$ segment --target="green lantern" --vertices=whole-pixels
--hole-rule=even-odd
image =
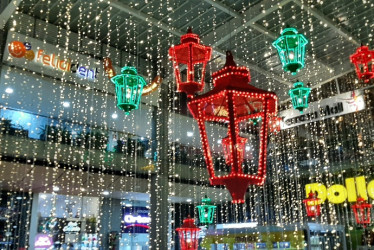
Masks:
[[[304,67],[305,52],[305,48],[308,41],[303,34],[298,34],[298,31],[294,28],[287,28],[282,31],[281,35],[278,39],[274,41],[272,45],[278,50],[278,54],[282,64],[283,68],[286,72],[290,72],[294,75],[296,75],[296,72]]]
[[[290,90],[289,91],[289,95],[290,95],[293,107],[298,110],[302,113],[303,113],[303,109],[308,107],[308,99],[311,89],[307,87],[304,87],[304,84],[301,82],[297,82],[295,83],[294,84],[294,88]]]
[[[212,224],[213,222],[216,206],[211,204],[211,199],[206,196],[202,200],[202,205],[197,206],[198,211],[199,215],[199,220],[201,224]]]
[[[130,110],[138,109],[141,97],[143,90],[143,88],[146,84],[144,78],[138,75],[136,68],[131,66],[126,66],[121,69],[121,74],[115,76],[110,79],[116,86],[117,103],[117,107],[125,112],[125,114],[129,114]]]

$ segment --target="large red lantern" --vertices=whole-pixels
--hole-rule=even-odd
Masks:
[[[179,238],[180,242],[181,250],[197,250],[198,248],[199,232],[201,229],[197,227],[194,223],[194,219],[189,217],[185,219],[184,219],[181,227],[176,229],[178,233]]]
[[[186,93],[188,97],[192,97],[197,92],[203,90],[204,86],[205,71],[207,62],[210,60],[212,51],[211,47],[200,44],[200,39],[198,35],[191,32],[193,31],[189,28],[187,34],[181,36],[181,44],[173,46],[169,49],[169,54],[170,58],[173,62],[174,69],[177,85],[177,91]],[[184,66],[188,67],[185,75],[181,71]]]
[[[356,223],[365,226],[371,223],[371,209],[372,205],[367,203],[362,197],[358,197],[357,200],[357,202],[353,205],[351,206],[355,217]]]
[[[356,53],[350,56],[351,63],[352,62],[355,66],[357,75],[359,79],[363,79],[365,83],[366,82],[369,82],[370,79],[374,78],[374,51],[370,50],[369,50],[368,46],[363,45],[357,49]]]
[[[309,217],[316,217],[320,216],[321,212],[320,204],[321,200],[322,199],[317,198],[317,197],[316,193],[312,192],[310,192],[307,199],[304,199],[303,202],[305,205],[306,210],[308,218]]]
[[[233,59],[231,52],[227,52],[226,61],[224,68],[212,74],[214,88],[210,91],[189,101],[188,106],[194,118],[197,120],[201,138],[206,163],[210,177],[210,181],[212,185],[225,185],[229,190],[231,194],[233,203],[244,203],[244,196],[249,184],[260,185],[264,184],[266,173],[267,143],[269,124],[269,119],[277,114],[277,97],[275,93],[262,90],[248,84],[250,80],[250,74],[248,69],[244,67],[237,67]],[[212,150],[209,144],[206,129],[206,122],[220,123],[227,127],[227,136],[222,141],[226,164],[231,166],[231,172],[225,175],[216,175],[214,169],[212,154]],[[253,174],[249,173],[248,167],[243,167],[243,156],[245,145],[248,139],[239,135],[240,129],[240,125],[251,123],[253,119],[261,120],[261,125],[259,131],[259,141],[257,173]]]

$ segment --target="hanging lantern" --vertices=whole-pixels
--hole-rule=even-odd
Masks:
[[[282,118],[280,117],[275,116],[270,119],[270,132],[273,133],[278,133],[280,131],[281,127]]]
[[[169,49],[169,54],[170,58],[173,62],[174,69],[177,85],[177,92],[185,92],[190,99],[195,93],[203,90],[204,86],[205,71],[207,62],[210,60],[211,56],[212,49],[211,47],[200,44],[200,39],[198,35],[191,32],[193,31],[189,27],[187,34],[181,36],[181,44],[173,46]],[[183,74],[183,68],[181,67],[186,67],[186,74]]]
[[[351,206],[355,217],[356,223],[365,226],[371,223],[371,209],[372,205],[367,203],[362,197],[358,197],[357,200],[357,202],[353,205]]]
[[[178,233],[179,238],[180,242],[181,250],[197,250],[198,248],[198,243],[199,237],[198,239],[199,232],[201,229],[197,227],[194,223],[194,219],[189,217],[185,219],[184,219],[181,227],[176,229]]]
[[[216,207],[216,206],[211,204],[211,199],[206,196],[203,200],[202,198],[202,205],[197,206],[198,211],[199,215],[199,222],[202,224],[212,224],[214,219],[214,215]]]
[[[304,199],[303,202],[306,208],[307,216],[310,217],[316,217],[320,216],[321,212],[320,206],[321,200],[322,199],[317,198],[317,197],[316,193],[312,192],[310,192],[307,199]]]
[[[250,80],[250,74],[248,69],[244,67],[237,67],[233,59],[231,52],[227,52],[226,61],[224,68],[212,74],[214,88],[210,91],[189,101],[188,106],[193,116],[197,121],[199,128],[206,163],[210,177],[210,181],[212,185],[225,185],[229,190],[231,194],[233,203],[244,203],[244,196],[249,184],[261,185],[265,182],[266,168],[267,144],[269,118],[276,115],[277,111],[277,97],[275,93],[262,90],[248,84]],[[231,172],[225,175],[215,175],[211,149],[208,141],[206,127],[206,122],[224,123],[227,124],[227,136],[222,141],[226,164],[231,166]],[[251,120],[261,118],[259,145],[259,158],[257,164],[257,174],[250,174],[248,168],[243,169],[242,163],[245,144],[248,139],[239,136],[239,126],[251,123]]]
[[[116,86],[117,103],[117,107],[125,112],[125,114],[129,114],[130,110],[138,109],[143,89],[146,83],[143,77],[139,76],[135,67],[130,66],[126,66],[121,69],[121,74],[115,76],[110,79]]]
[[[296,72],[304,67],[305,53],[305,48],[308,41],[303,34],[298,34],[298,31],[294,28],[287,28],[282,31],[281,35],[278,39],[274,41],[272,45],[278,50],[278,54],[282,64],[284,71],[293,73],[291,74],[296,76]]]
[[[355,66],[357,75],[359,79],[363,79],[365,83],[369,82],[369,80],[374,78],[374,51],[370,50],[369,50],[368,46],[363,45],[357,49],[356,53],[350,56],[351,63],[352,62]]]
[[[301,82],[297,82],[295,83],[294,84],[294,88],[290,90],[289,91],[289,95],[290,95],[293,107],[293,108],[299,110],[302,114],[304,109],[308,107],[308,99],[311,89],[307,87],[304,87],[304,84]]]

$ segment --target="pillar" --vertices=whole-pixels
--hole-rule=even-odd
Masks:
[[[169,115],[168,106],[168,93],[169,89],[168,84],[164,84],[160,85],[161,89],[159,105],[157,109],[156,116],[153,116],[153,124],[158,126],[153,127],[154,131],[158,131],[157,135],[158,149],[157,162],[155,172],[151,176],[151,191],[150,195],[151,207],[150,212],[151,216],[150,241],[150,248],[156,250],[161,249],[165,250],[170,248],[168,231],[170,226],[169,215],[169,205],[168,201],[169,189],[168,181],[169,163],[168,150],[169,152],[168,131],[168,119]]]

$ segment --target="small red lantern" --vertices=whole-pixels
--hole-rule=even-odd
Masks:
[[[357,202],[353,205],[351,206],[354,213],[356,222],[357,224],[361,224],[365,227],[367,225],[371,223],[371,209],[372,205],[367,203],[362,197],[358,197],[357,200]]]
[[[189,217],[185,219],[184,219],[181,227],[176,229],[178,233],[179,238],[180,242],[181,250],[197,250],[198,248],[199,232],[201,229],[197,227],[194,223],[194,219]]]
[[[276,133],[280,131],[281,127],[282,118],[280,117],[275,116],[270,119],[270,132],[272,133]]]
[[[212,51],[211,47],[200,44],[200,39],[198,35],[191,32],[193,31],[189,27],[187,34],[181,36],[181,44],[173,46],[169,49],[169,54],[170,58],[173,62],[174,70],[176,78],[178,92],[185,92],[190,99],[195,93],[203,90],[204,86],[205,71],[207,62],[210,60]],[[182,75],[181,68],[183,65],[187,66],[187,71],[186,75]]]
[[[374,78],[374,51],[370,50],[369,50],[368,46],[363,45],[357,49],[356,53],[350,56],[351,63],[352,62],[355,66],[357,75],[359,79],[363,79],[365,83],[369,82],[370,79]]]
[[[275,93],[262,90],[248,84],[250,80],[250,75],[249,70],[245,67],[237,67],[234,61],[231,52],[227,52],[226,61],[224,68],[212,74],[214,89],[189,101],[188,106],[193,116],[198,123],[206,163],[210,177],[210,181],[212,185],[225,185],[229,190],[231,194],[233,203],[244,203],[244,196],[249,184],[260,185],[264,184],[266,173],[267,143],[270,116],[271,117],[275,116],[277,112],[277,97]],[[231,166],[231,171],[228,175],[215,176],[211,149],[207,137],[206,127],[205,122],[210,122],[223,123],[227,124],[227,137],[223,138],[223,151],[225,155],[226,164]],[[254,119],[261,120],[259,144],[259,156],[257,170],[257,174],[247,174],[242,165],[245,145],[248,139],[239,136],[239,126],[249,124]]]
[[[317,198],[317,197],[316,193],[312,192],[310,192],[307,199],[304,199],[303,202],[305,205],[308,217],[316,217],[320,216],[321,212],[320,206],[321,200],[322,199]]]

